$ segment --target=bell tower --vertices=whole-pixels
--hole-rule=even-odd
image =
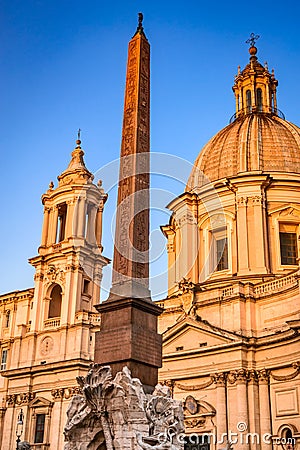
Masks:
[[[58,187],[51,182],[47,191],[42,197],[42,202],[44,206],[44,217],[41,242],[37,256],[29,260],[35,269],[35,282],[34,299],[32,304],[30,329],[34,332],[47,331],[76,327],[83,317],[96,316],[94,306],[99,303],[100,295],[100,284],[102,276],[102,269],[109,262],[102,254],[101,236],[102,232],[102,219],[103,209],[107,196],[99,181],[97,187],[93,182],[93,175],[85,166],[79,132],[78,139],[69,164],[67,168],[58,178]]]

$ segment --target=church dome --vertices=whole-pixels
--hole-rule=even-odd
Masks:
[[[236,176],[246,172],[266,173],[277,172],[300,173],[300,128],[284,119],[282,113],[277,109],[276,96],[276,88],[278,83],[274,75],[274,71],[269,72],[266,63],[264,67],[257,61],[256,53],[257,49],[252,45],[249,50],[250,55],[250,61],[242,72],[238,68],[238,74],[235,78],[233,89],[236,100],[236,112],[231,123],[215,135],[204,147],[196,160],[187,185],[186,190],[191,191],[211,182],[224,178]]]
[[[187,190],[193,190],[213,181],[228,177],[232,177],[242,173],[256,171],[264,173],[277,172],[300,173],[300,128],[293,124],[274,115],[254,113],[239,118],[216,134],[204,147],[196,160],[188,183]]]

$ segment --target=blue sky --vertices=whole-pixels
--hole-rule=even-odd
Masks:
[[[82,146],[86,153],[86,164],[93,173],[119,156],[127,51],[127,44],[136,29],[138,11],[144,12],[144,28],[151,45],[151,152],[163,152],[183,158],[192,163],[207,140],[227,124],[234,111],[234,100],[231,88],[239,64],[243,67],[249,61],[246,41],[252,31],[261,36],[257,44],[260,62],[268,61],[270,69],[275,68],[275,74],[279,81],[278,106],[290,121],[299,124],[299,104],[300,42],[298,29],[300,8],[299,1],[271,2],[253,2],[151,1],[116,1],[0,0],[1,70],[0,132],[1,154],[0,289],[2,293],[33,286],[33,270],[26,260],[37,254],[41,234],[42,212],[40,197],[53,179],[66,168],[75,142],[77,128],[82,128]],[[106,256],[112,256],[111,219],[115,204],[115,190],[111,190],[106,210],[104,224],[104,246]],[[183,191],[183,182],[171,182],[167,176],[153,176],[153,185],[166,191],[165,201]],[[164,242],[156,228],[167,221],[167,213],[156,211],[152,215],[153,234],[161,252]],[[153,274],[166,270],[166,258],[161,256],[152,267]],[[187,176],[188,170],[182,172],[182,177]]]

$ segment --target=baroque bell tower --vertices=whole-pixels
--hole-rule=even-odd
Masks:
[[[93,175],[85,166],[79,131],[76,147],[72,153],[71,160],[67,168],[58,178],[58,186],[54,189],[54,182],[50,183],[48,191],[42,196],[42,202],[44,206],[44,217],[41,244],[38,250],[38,256],[31,258],[30,263],[35,267],[35,287],[31,315],[31,323],[30,327],[32,332],[49,332],[58,330],[65,335],[65,342],[70,326],[75,339],[77,325],[84,321],[89,322],[97,319],[93,306],[99,302],[102,269],[109,262],[102,254],[101,236],[102,232],[102,219],[103,209],[107,196],[99,181],[97,187],[93,182]],[[74,352],[80,354],[82,346],[77,346]],[[68,358],[65,352],[63,357]]]

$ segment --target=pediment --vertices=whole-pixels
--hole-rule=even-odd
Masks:
[[[234,334],[213,326],[206,321],[204,321],[199,318],[194,319],[194,318],[187,316],[178,323],[177,323],[163,334],[163,348],[165,353],[172,353],[178,351],[202,350],[206,348],[232,343],[240,340],[240,338]]]
[[[29,407],[33,408],[42,407],[51,407],[53,403],[50,401],[42,397],[36,397],[30,402]]]
[[[282,205],[282,206],[275,209],[269,211],[268,214],[271,215],[275,215],[279,217],[283,217],[292,218],[294,217],[298,219],[300,218],[300,209],[298,205],[297,206],[292,204],[285,204],[287,205]]]

